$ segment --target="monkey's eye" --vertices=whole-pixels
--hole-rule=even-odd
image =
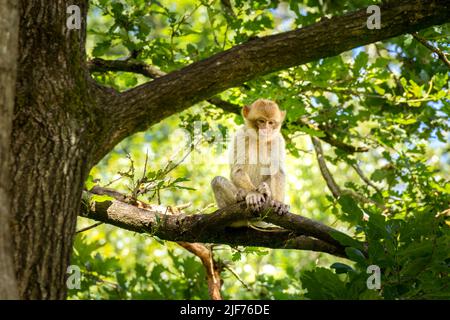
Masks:
[[[269,121],[268,124],[272,126],[273,124],[274,126],[274,122],[273,121]]]
[[[266,122],[264,120],[260,119],[259,119],[256,121],[260,124],[264,124]]]

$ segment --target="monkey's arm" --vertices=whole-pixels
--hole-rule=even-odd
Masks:
[[[248,169],[246,165],[248,162],[249,151],[248,148],[248,142],[244,128],[240,128],[232,140],[230,151],[230,177],[234,185],[239,189],[243,189],[247,193],[256,190],[256,187],[253,183],[247,171]]]
[[[252,182],[249,176],[246,172],[243,165],[233,165],[231,169],[231,179],[234,185],[238,188],[242,189],[247,192],[253,191],[257,189],[256,188],[255,186]]]

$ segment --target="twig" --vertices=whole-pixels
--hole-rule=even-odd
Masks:
[[[362,171],[360,167],[356,164],[350,164],[364,182],[369,186],[370,186],[375,189],[378,193],[381,193],[381,189],[377,187],[373,182],[368,179]]]
[[[223,267],[228,270],[248,291],[252,291],[252,290],[241,278],[230,266],[226,265]]]
[[[434,46],[428,41],[417,33],[412,33],[411,35],[424,46],[433,52],[437,54],[438,58],[447,65],[448,68],[450,68],[450,62],[446,56],[446,54],[439,49],[440,48]]]
[[[77,231],[76,230],[76,234],[77,234],[87,231],[96,227],[104,223],[102,222],[98,222],[94,224],[87,227],[81,229]]]
[[[142,180],[146,178],[146,173],[148,161],[148,147],[146,151],[146,156],[145,160],[144,169],[143,173]]]
[[[119,177],[110,181],[106,184],[102,187],[109,187],[109,186],[123,178],[123,177],[121,174]]]
[[[203,213],[210,208],[215,206],[217,204],[213,203],[211,203],[209,204],[203,208],[202,209],[198,209],[196,213],[199,214]]]

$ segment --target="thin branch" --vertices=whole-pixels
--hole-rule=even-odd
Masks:
[[[377,186],[364,174],[359,166],[356,163],[351,165],[352,167],[357,173],[364,182],[369,186],[373,188],[379,193],[381,193],[381,189]]]
[[[249,286],[249,285],[244,282],[241,278],[230,266],[226,265],[223,267],[228,270],[248,291],[252,291],[252,290]]]
[[[411,35],[424,46],[433,52],[437,54],[438,58],[447,65],[448,68],[450,68],[450,62],[447,57],[446,54],[437,47],[431,44],[429,41],[422,37],[417,33],[412,33]]]
[[[141,180],[145,179],[146,177],[147,172],[148,158],[148,147],[146,151],[146,156],[144,166],[143,174]]]
[[[316,137],[312,137],[311,139],[315,150],[317,159],[321,173],[329,189],[335,198],[338,199],[341,195],[342,193],[340,188],[335,181],[334,178],[329,170],[325,161],[322,146],[320,142]]]
[[[212,250],[203,244],[199,243],[178,242],[178,244],[184,248],[198,257],[201,261],[205,269],[207,275],[208,287],[208,291],[209,295],[212,300],[222,300],[221,292],[220,291],[222,282],[221,280],[220,273],[222,269],[220,265],[213,259],[213,255]]]
[[[102,222],[98,222],[94,224],[89,226],[76,231],[76,234],[78,234],[92,229],[104,223]]]
[[[345,143],[341,141],[334,138],[331,133],[326,130],[323,126],[312,124],[307,118],[301,118],[292,123],[297,125],[304,126],[316,131],[323,132],[326,136],[318,138],[331,145],[348,153],[358,153],[367,152],[369,149],[366,147],[356,147]]]
[[[153,79],[166,75],[166,73],[153,66],[149,65],[144,62],[131,58],[124,60],[107,60],[99,58],[96,58],[88,61],[87,65],[90,72],[102,72],[115,71],[130,72],[140,74]]]
[[[343,195],[348,195],[355,199],[359,202],[364,203],[370,203],[375,205],[382,210],[386,209],[384,205],[379,203],[360,194],[352,190],[346,189],[342,190],[338,185],[334,179],[334,178],[329,170],[324,157],[323,151],[320,140],[313,136],[311,139],[315,150],[317,159],[321,173],[326,183],[334,198],[337,199]]]

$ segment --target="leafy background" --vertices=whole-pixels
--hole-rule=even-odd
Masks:
[[[222,295],[229,299],[450,299],[448,270],[450,261],[449,222],[450,194],[449,121],[450,108],[449,69],[438,57],[409,34],[385,41],[358,48],[339,55],[261,77],[221,93],[222,100],[242,105],[263,97],[276,100],[288,115],[283,131],[289,150],[287,162],[288,182],[287,201],[294,212],[323,222],[367,242],[369,255],[366,259],[355,244],[347,250],[351,261],[322,253],[221,246],[214,246],[214,256],[224,263]],[[87,55],[111,60],[133,58],[170,72],[257,37],[287,31],[317,22],[324,16],[330,17],[373,4],[378,1],[334,1],[330,0],[276,1],[192,1],[96,0],[91,2],[88,24]],[[143,173],[155,181],[157,188],[142,197],[144,201],[169,205],[191,204],[185,211],[190,213],[214,211],[210,180],[217,175],[228,175],[225,150],[218,148],[212,139],[202,140],[192,152],[181,143],[184,139],[183,130],[191,130],[195,121],[203,121],[203,131],[231,134],[242,121],[238,116],[225,113],[205,101],[182,113],[171,117],[146,131],[125,139],[94,168],[87,184],[107,185],[125,193],[130,193]],[[70,299],[208,299],[205,271],[199,260],[176,244],[104,225],[77,234],[72,261],[82,269],[82,287],[70,291]],[[323,144],[327,162],[338,185],[373,201],[365,204],[350,196],[342,196],[338,201],[332,197],[319,171],[310,136],[323,137],[330,136],[349,145],[369,148],[368,152],[356,153]],[[147,77],[125,72],[92,74],[97,81],[121,91],[149,81]],[[449,50],[449,24],[423,30],[419,34],[445,53]],[[378,265],[381,269],[381,290],[369,290],[366,285],[368,265]],[[79,217],[78,229],[91,225],[92,221]],[[163,169],[185,157],[184,161],[166,174]],[[374,187],[364,182],[355,170],[357,165]],[[315,125],[308,127],[297,123],[302,118]],[[385,212],[372,202],[383,203]]]

